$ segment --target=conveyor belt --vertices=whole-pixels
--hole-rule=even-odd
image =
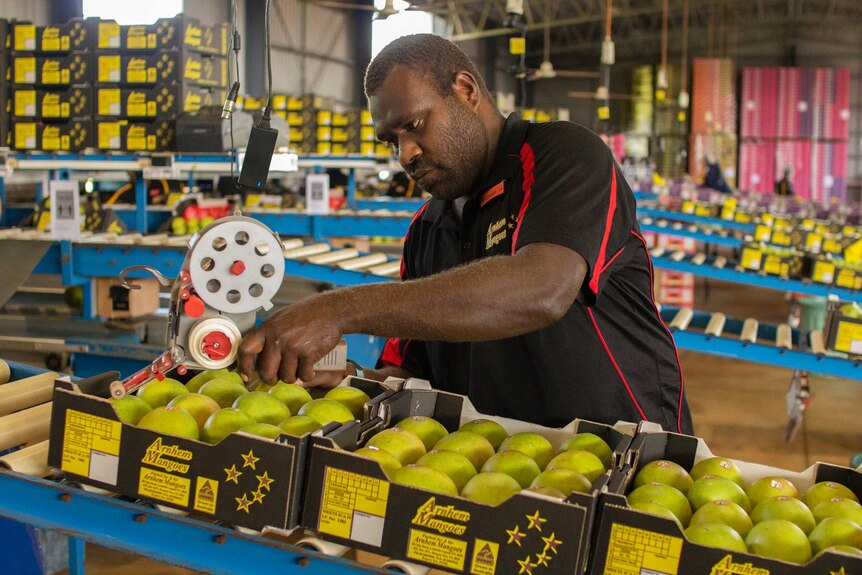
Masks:
[[[700,216],[665,210],[658,209],[644,206],[638,206],[638,217],[651,217],[657,219],[673,220],[683,222],[698,224],[702,224],[752,233],[755,231],[755,225],[751,224],[729,221],[718,218]]]
[[[662,319],[669,325],[678,348],[789,369],[806,371],[849,379],[862,380],[862,360],[828,355],[824,347],[822,331],[818,330],[810,333],[810,351],[799,349],[799,334],[787,324],[772,325],[759,323],[755,318],[740,319],[730,318],[721,313],[708,313],[695,311],[689,308],[677,308],[664,306],[661,311]]]

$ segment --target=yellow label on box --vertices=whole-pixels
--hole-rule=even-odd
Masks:
[[[763,253],[759,250],[754,248],[743,248],[741,256],[741,266],[745,269],[756,271],[761,269]]]
[[[110,21],[100,21],[98,25],[98,35],[97,42],[98,48],[120,48],[121,27],[118,23]]]
[[[786,276],[789,271],[789,265],[787,262],[783,261],[781,256],[772,255],[768,255],[763,264],[763,271],[771,275],[775,275]]]
[[[822,244],[823,236],[819,234],[815,233],[809,233],[806,238],[805,243],[806,248],[812,251],[819,252],[821,248]]]
[[[196,478],[195,496],[193,508],[198,511],[210,514],[215,514],[216,510],[218,495],[219,482],[213,479],[200,476]]]
[[[18,51],[31,51],[36,49],[36,45],[35,41],[36,37],[36,25],[19,24],[14,27],[14,49]]]
[[[369,110],[362,110],[360,114],[360,123],[365,126],[369,126],[373,124],[373,118]]]
[[[390,483],[386,481],[331,467],[326,467],[318,527],[320,532],[347,539],[358,537],[367,542],[376,540],[378,547],[382,536],[383,524],[387,509]],[[358,513],[363,526],[362,533],[353,534],[353,526]]]
[[[844,253],[844,258],[846,262],[851,264],[858,263],[862,260],[862,240],[857,240],[845,248]]]
[[[370,126],[362,126],[360,129],[360,140],[363,142],[372,142],[376,141],[376,136],[374,128]]]
[[[801,228],[810,230],[814,228],[815,223],[813,219],[807,218],[808,219],[803,219],[801,223]]]
[[[126,147],[130,150],[147,150],[147,138],[146,129],[141,126],[133,126],[128,129]]]
[[[751,215],[747,213],[743,212],[737,212],[735,215],[735,221],[741,223],[750,223],[751,221]]]
[[[115,82],[119,80],[119,74],[121,59],[120,55],[101,55],[98,60],[98,72],[97,74],[99,82]]]
[[[62,49],[68,50],[69,44],[69,40],[68,36],[61,37],[59,28],[55,27],[44,27],[42,35],[42,51],[58,51]]]
[[[831,262],[822,260],[819,260],[815,262],[812,273],[812,277],[813,281],[826,284],[830,284],[833,282],[835,269],[835,264]]]
[[[407,557],[413,559],[436,565],[448,569],[459,571],[463,570],[467,551],[467,543],[464,541],[428,532],[412,529],[410,531],[407,552]]]
[[[327,110],[321,110],[317,112],[317,121],[318,125],[326,126],[331,125],[332,119],[332,112]]]
[[[127,35],[126,47],[129,49],[144,49],[148,48],[147,41],[147,36],[142,30],[138,29],[144,26],[139,27],[135,26],[130,29]]]
[[[375,151],[375,142],[360,142],[360,154],[366,156],[370,156],[374,155]]]
[[[499,556],[499,543],[488,541],[476,538],[474,542],[473,553],[470,571],[471,575],[495,575],[496,571],[497,560]]]
[[[122,423],[75,410],[69,409],[66,413],[63,440],[62,460],[61,467],[63,471],[109,483],[116,484],[116,472],[121,443]],[[113,470],[113,481],[105,481],[110,478]]]
[[[685,214],[694,214],[695,210],[695,201],[687,200],[682,203],[681,212]]]
[[[15,124],[15,136],[14,140],[16,149],[35,149],[37,142],[37,128],[35,124]]]
[[[846,236],[853,236],[857,234],[858,232],[857,228],[853,226],[849,225],[845,225],[842,229],[842,234]]]
[[[782,229],[776,228],[773,232],[770,240],[769,241],[774,244],[785,246],[791,245],[792,241],[790,236]]]
[[[180,477],[160,471],[142,467],[140,471],[138,490],[139,495],[181,506],[188,506],[191,482],[188,478]]]
[[[852,270],[844,269],[840,269],[837,273],[835,281],[835,286],[851,289],[862,289],[862,275]]]
[[[843,250],[843,246],[842,242],[834,238],[826,238],[823,243],[821,251],[825,253],[840,254]]]
[[[148,103],[142,98],[138,98],[136,99],[130,98],[128,102],[127,111],[128,116],[135,116],[137,117],[146,116],[148,111]],[[154,105],[156,103],[150,102]]]
[[[54,126],[44,126],[42,133],[42,149],[51,151],[63,149],[61,145],[60,130]]]
[[[641,575],[645,573],[653,573],[667,575],[678,575],[683,541],[680,538],[614,523],[611,530],[605,567],[605,575]]]
[[[320,141],[327,141],[331,140],[332,136],[332,131],[331,127],[327,126],[322,126],[317,128],[317,139]]]
[[[755,240],[763,242],[769,242],[772,232],[771,228],[765,225],[758,225],[755,229]]]
[[[121,93],[120,89],[115,89],[101,88],[98,92],[98,114],[111,116],[120,114],[121,110]]]
[[[14,115],[22,117],[31,117],[36,115],[36,90],[22,90],[20,91],[16,91],[14,95],[15,102],[14,109]]]
[[[705,217],[711,217],[711,206],[707,205],[697,205],[695,209],[695,215]]]
[[[32,84],[36,82],[36,58],[27,58],[15,57],[15,82],[22,84]]]
[[[98,147],[101,149],[117,149],[120,147],[121,127],[120,122],[100,122],[98,126],[98,131],[97,135],[98,141]]]
[[[834,349],[839,351],[856,355],[862,355],[862,324],[857,323],[853,323],[849,321],[839,321]]]
[[[768,226],[772,226],[775,220],[774,216],[772,214],[766,213],[762,215],[761,220],[762,224]]]

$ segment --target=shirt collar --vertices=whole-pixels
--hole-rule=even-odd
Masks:
[[[506,119],[501,134],[495,158],[489,173],[483,181],[476,189],[480,193],[514,176],[520,166],[520,151],[526,136],[529,122],[521,119],[517,113],[511,113]],[[443,201],[432,198],[422,217],[423,221],[435,221],[448,211],[449,206],[448,202]]]

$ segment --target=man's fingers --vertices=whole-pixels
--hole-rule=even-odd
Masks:
[[[299,359],[297,372],[298,378],[303,381],[313,381],[315,378],[314,362],[305,356],[304,358]]]
[[[280,380],[286,383],[294,383],[297,378],[297,358],[293,355],[285,356],[287,355],[282,355],[281,365],[278,374]]]
[[[262,350],[265,342],[265,338],[259,331],[255,331],[244,337],[239,347],[238,356],[238,370],[245,381],[250,377],[255,369],[255,358]]]
[[[259,375],[264,382],[268,384],[272,384],[277,383],[280,366],[282,362],[282,353],[278,346],[272,342],[268,342],[261,353],[258,354],[257,366]]]

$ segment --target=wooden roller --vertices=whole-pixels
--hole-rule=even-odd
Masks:
[[[721,313],[714,313],[710,319],[705,329],[705,333],[716,337],[720,337],[725,326],[726,320],[725,314]]]
[[[0,386],[0,416],[2,416],[50,401],[53,393],[54,382],[58,374],[50,372],[40,374]]]
[[[776,332],[776,346],[787,349],[792,349],[792,329],[787,323],[778,325]]]
[[[653,257],[662,257],[666,250],[663,248],[659,247],[655,247],[650,250],[650,255]]]
[[[359,252],[357,249],[349,248],[345,249],[337,250],[315,255],[308,258],[308,262],[313,264],[326,265],[332,264],[344,260],[355,258],[359,256]]]
[[[713,266],[717,268],[722,269],[726,266],[727,262],[726,258],[722,256],[718,256],[713,263]]]
[[[697,253],[691,260],[692,263],[696,265],[701,265],[705,262],[706,258],[706,254],[701,253]]]
[[[6,468],[19,473],[37,477],[45,477],[51,474],[51,469],[47,463],[49,444],[48,439],[6,455],[0,458],[0,464]]]
[[[330,251],[331,247],[325,243],[315,243],[292,249],[284,250],[283,255],[285,259],[299,259],[306,258],[310,256]]]
[[[163,240],[168,238],[168,233],[159,233],[157,234],[152,234],[143,236],[134,240],[138,244],[144,245],[159,244]]]
[[[398,276],[400,273],[401,262],[397,260],[393,260],[393,261],[373,266],[368,269],[369,273],[382,276],[391,277]]]
[[[0,418],[0,451],[23,444],[39,442],[48,439],[51,415],[52,401],[5,416]]]
[[[285,250],[289,250],[298,248],[303,246],[304,244],[303,240],[299,238],[292,238],[290,239],[286,239],[282,240],[283,248]]]
[[[755,318],[749,318],[744,321],[742,330],[740,335],[740,339],[752,343],[756,343],[758,331],[759,323]]]
[[[685,252],[681,250],[676,250],[670,257],[671,260],[679,262],[680,261],[685,258],[686,254]]]
[[[338,267],[347,270],[357,270],[371,266],[381,264],[387,262],[388,258],[385,254],[380,253],[376,254],[371,254],[355,258],[337,263]]]
[[[825,354],[826,351],[824,343],[824,339],[822,330],[814,330],[809,333],[809,342],[811,350],[815,354],[820,355]]]
[[[693,310],[689,308],[681,308],[677,313],[670,323],[670,327],[685,331],[687,329],[693,317]]]
[[[4,361],[0,359],[0,384],[4,384],[8,382],[10,378],[11,372],[9,365]]]

